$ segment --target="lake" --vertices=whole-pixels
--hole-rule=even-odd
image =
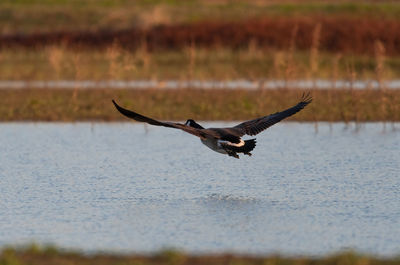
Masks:
[[[34,242],[87,251],[150,252],[166,248],[175,248],[193,253],[206,253],[234,252],[256,254],[280,253],[287,255],[324,255],[350,248],[362,252],[387,256],[400,254],[400,133],[400,124],[386,124],[386,130],[382,123],[351,124],[337,123],[287,123],[281,122],[257,136],[257,144],[252,157],[242,156],[239,160],[211,151],[195,137],[178,130],[156,127],[135,123],[0,123],[0,248],[6,245],[20,245]],[[205,122],[206,127],[229,126],[233,123]]]

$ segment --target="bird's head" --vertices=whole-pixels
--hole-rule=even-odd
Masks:
[[[204,129],[202,126],[197,123],[192,119],[188,119],[185,123],[186,126],[188,126],[199,129]]]

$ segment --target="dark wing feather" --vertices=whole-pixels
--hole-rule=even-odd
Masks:
[[[177,128],[168,122],[161,122],[150,118],[129,110],[125,109],[120,106],[113,100],[112,101],[117,110],[122,114],[127,117],[135,120],[141,122],[145,122],[152,125],[169,127],[173,128]]]
[[[122,114],[127,117],[140,122],[145,122],[152,125],[161,126],[172,128],[180,129],[184,131],[199,137],[204,138],[205,138],[205,134],[201,131],[203,130],[198,129],[178,123],[168,122],[163,122],[155,120],[137,113],[130,110],[128,110],[120,106],[113,100],[112,101],[117,110]]]
[[[266,116],[244,122],[232,128],[236,130],[242,134],[242,135],[246,134],[252,136],[257,134],[263,131],[273,125],[288,117],[293,115],[301,110],[311,102],[312,98],[308,92],[307,94],[303,94],[301,101],[296,105],[292,107],[281,112],[279,112]]]
[[[211,135],[216,138],[221,140],[228,141],[232,143],[240,143],[240,138],[243,134],[232,128],[210,128],[205,130],[209,135]]]

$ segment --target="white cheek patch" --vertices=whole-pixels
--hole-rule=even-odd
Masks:
[[[246,143],[241,139],[240,138],[240,143],[235,144],[237,143],[231,143],[229,142],[230,145],[237,147],[241,147]]]

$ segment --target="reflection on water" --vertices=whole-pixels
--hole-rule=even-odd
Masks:
[[[389,130],[383,133],[383,124],[363,124],[356,134],[355,126],[346,127],[343,123],[332,124],[319,123],[317,134],[313,123],[279,123],[257,137],[258,144],[251,157],[243,157],[239,160],[210,151],[194,137],[177,130],[154,127],[144,128],[142,124],[124,123],[1,123],[0,131],[0,245],[25,243],[33,241],[87,250],[152,251],[165,247],[174,247],[193,252],[210,252],[232,251],[256,253],[280,252],[287,254],[324,254],[350,247],[361,251],[389,255],[400,253],[400,164],[400,132]],[[207,123],[214,128],[222,123]]]

